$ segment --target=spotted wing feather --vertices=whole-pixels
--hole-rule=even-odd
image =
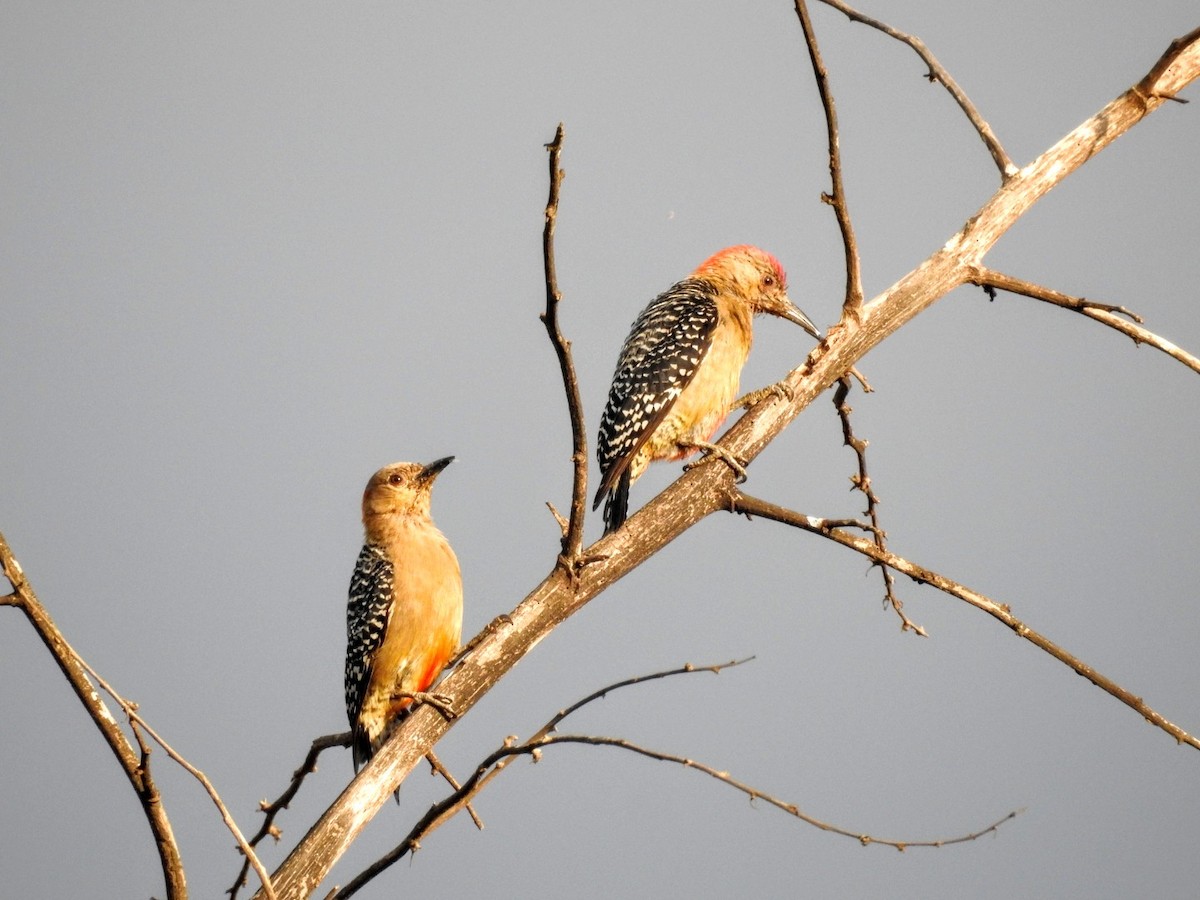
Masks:
[[[359,716],[372,674],[372,662],[385,637],[393,601],[394,568],[383,548],[373,543],[362,547],[350,584],[347,611],[347,646],[345,672],[345,696],[348,719],[355,736],[354,745],[355,768],[356,772],[370,755],[370,748],[365,745],[365,736],[359,733]]]
[[[620,354],[606,408],[602,417],[597,448],[597,456],[603,478],[592,508],[597,507],[605,493],[615,490],[636,454],[670,410],[671,406],[691,381],[711,343],[718,320],[715,288],[704,280],[688,279],[677,284],[650,303],[634,322]]]

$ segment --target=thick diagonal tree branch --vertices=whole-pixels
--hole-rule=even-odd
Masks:
[[[806,407],[873,348],[952,289],[969,280],[969,274],[1002,235],[1046,193],[1200,75],[1200,33],[1200,28],[1173,44],[1146,76],[1012,177],[941,248],[863,308],[862,322],[840,322],[805,364],[787,375],[790,398],[774,397],[755,406],[732,427],[721,444],[740,459],[751,460]],[[721,508],[731,495],[733,474],[725,464],[704,464],[689,471],[628,520],[624,527],[583,552],[593,560],[573,578],[557,566],[501,623],[482,638],[439,688],[453,697],[460,715],[468,710],[551,630],[705,516]],[[393,734],[355,781],[348,786],[272,876],[278,896],[290,899],[308,897],[405,776],[454,723],[427,705],[416,710]]]

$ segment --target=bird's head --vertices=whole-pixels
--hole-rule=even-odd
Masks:
[[[370,479],[363,495],[363,518],[382,515],[414,515],[428,517],[430,512],[430,498],[432,485],[438,474],[455,459],[452,455],[425,465],[407,462],[397,462],[380,469]]]
[[[692,276],[712,282],[719,291],[729,291],[746,303],[754,314],[765,313],[777,316],[798,324],[814,337],[820,339],[822,335],[806,314],[793,304],[788,297],[786,275],[779,261],[772,255],[754,246],[738,245],[719,251],[699,266]]]

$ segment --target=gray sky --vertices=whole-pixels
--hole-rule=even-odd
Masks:
[[[0,526],[65,635],[185,755],[210,776],[246,831],[257,828],[256,801],[277,795],[315,736],[345,728],[341,683],[346,585],[362,538],[357,505],[366,478],[383,463],[458,455],[434,492],[434,514],[463,561],[466,636],[511,607],[553,566],[558,532],[543,503],[568,503],[570,436],[556,365],[539,320],[546,143],[561,119],[567,128],[558,248],[563,327],[573,341],[592,441],[619,345],[638,309],[716,249],[744,241],[767,247],[789,270],[792,297],[823,327],[836,320],[844,282],[838,232],[827,206],[824,127],[798,25],[788,2],[212,5],[9,3],[0,8],[0,333],[3,351]],[[713,516],[608,592],[536,648],[437,748],[460,776],[511,733],[528,735],[561,707],[607,682],[658,669],[756,654],[757,662],[726,674],[665,681],[617,694],[579,714],[569,730],[614,735],[709,763],[845,828],[906,840],[952,837],[1024,808],[999,834],[967,846],[899,853],[819,832],[700,775],[611,750],[560,748],[510,768],[476,803],[487,830],[456,820],[361,896],[1186,897],[1196,890],[1200,758],[990,619],[941,594],[901,581],[908,612],[932,637],[901,634],[862,558],[777,525]],[[1185,368],[1090,321],[1025,299],[958,290],[882,345],[860,364],[877,393],[851,398],[894,550],[988,594],[1193,733],[1199,730],[1195,443],[1200,385]],[[19,614],[0,610],[0,882],[5,896],[128,898],[162,894],[158,865],[140,809],[96,731]],[[1151,329],[1196,352],[1200,346],[1196,106],[1169,104],[1050,194],[1000,242],[987,261],[1007,272],[1142,313]],[[998,185],[994,165],[960,113],[908,49],[820,7],[813,10],[840,109],[847,187],[871,297],[941,245]],[[1143,75],[1172,39],[1198,24],[1194,0],[982,4],[900,0],[863,8],[923,37],[968,92],[1022,165]],[[822,398],[752,465],[748,491],[820,516],[860,511],[831,403]],[[219,897],[239,866],[230,837],[198,786],[159,754],[154,762],[196,897]],[[442,790],[420,768],[333,873],[340,884],[394,844]],[[281,823],[285,842],[263,853],[272,868],[351,777],[349,752],[330,753]],[[811,343],[794,325],[763,320],[742,386],[759,387],[801,362]],[[633,488],[637,508],[678,474],[660,464]]]

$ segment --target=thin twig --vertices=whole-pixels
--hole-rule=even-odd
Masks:
[[[546,307],[540,318],[546,328],[558,359],[567,399],[572,435],[573,484],[569,523],[563,537],[560,561],[573,582],[577,581],[586,509],[587,477],[588,461],[586,431],[579,388],[569,341],[564,338],[559,325],[558,312],[561,296],[556,277],[554,238],[558,209],[560,187],[564,174],[559,165],[565,127],[560,122],[553,141],[546,145],[549,158],[549,194],[545,212],[545,223],[543,233],[543,249],[546,292]]]
[[[298,792],[307,775],[317,772],[317,759],[321,752],[332,747],[349,747],[352,739],[351,731],[321,736],[314,739],[302,764],[293,772],[292,781],[282,794],[273,802],[261,801],[258,809],[264,813],[264,819],[259,829],[249,841],[250,847],[256,847],[268,834],[278,841],[282,833],[274,824],[276,818],[281,811],[287,808]],[[231,900],[236,900],[239,889],[244,885],[250,866],[249,857],[246,857],[239,873],[232,887],[226,891]]]
[[[1029,641],[1135,711],[1149,723],[1169,734],[1179,742],[1200,749],[1200,740],[1168,720],[1136,696],[1025,624],[1011,613],[1010,608],[931,570],[922,567],[877,546],[874,542],[827,526],[827,520],[815,518],[738,492],[731,500],[732,510],[769,519],[826,537],[875,561],[881,562],[923,584],[927,584],[961,600],[997,619],[1021,637]]]
[[[886,533],[879,524],[879,500],[867,469],[866,454],[868,442],[855,435],[850,419],[852,409],[846,401],[852,384],[849,375],[839,378],[838,387],[834,390],[833,402],[841,422],[844,444],[855,451],[858,472],[851,477],[852,489],[860,491],[866,497],[867,507],[866,512],[870,519],[872,535],[877,546],[886,551]],[[895,580],[889,568],[881,563],[872,563],[881,570],[885,588],[885,600],[900,618],[902,631],[912,631],[921,637],[928,637],[926,630],[921,626],[911,621],[903,610],[904,605],[895,592]]]
[[[148,760],[150,749],[141,736],[141,730],[149,735],[173,760],[190,774],[200,783],[216,806],[227,828],[233,836],[245,858],[254,869],[269,900],[276,900],[270,877],[243,835],[215,788],[205,774],[172,748],[138,712],[138,704],[123,697],[89,664],[81,659],[81,663],[91,677],[121,708],[127,717],[140,747],[144,770],[149,771]]]
[[[1141,326],[1143,318],[1122,306],[1115,306],[1068,295],[982,266],[973,266],[968,281],[985,289],[994,300],[994,290],[1000,290],[1021,295],[1074,311],[1108,326],[1129,337],[1137,344],[1147,344],[1170,356],[1200,374],[1200,359],[1167,340]]]
[[[874,28],[910,46],[928,67],[927,80],[942,83],[971,123],[987,147],[1000,172],[1003,182],[1018,174],[1018,169],[1006,152],[988,123],[982,117],[970,99],[919,38],[900,31],[880,21],[860,13],[840,0],[820,0],[825,4],[843,13],[851,20]]]
[[[150,774],[149,749],[134,730],[141,753],[135,752],[115,718],[89,678],[89,667],[67,641],[39,600],[4,537],[0,533],[0,567],[13,588],[11,605],[22,611],[43,642],[112,752],[139,800],[151,831],[159,855],[168,900],[183,900],[187,895],[186,877],[178,846],[160,794]]]
[[[596,691],[554,715],[526,741],[519,745],[515,736],[508,737],[502,746],[484,759],[463,785],[452,794],[430,808],[413,827],[401,843],[356,876],[332,896],[338,900],[346,900],[404,856],[420,849],[420,841],[448,821],[462,809],[517,756],[534,751],[535,745],[545,739],[562,720],[583,706],[622,688],[671,676],[707,672],[718,674],[725,669],[744,664],[754,657],[724,663],[698,667],[688,663],[680,667],[623,680]],[[509,751],[519,746],[528,750]]]
[[[795,0],[795,7],[805,38],[817,85],[824,109],[827,127],[829,166],[832,186],[830,194],[823,195],[822,199],[833,207],[843,240],[847,281],[843,306],[843,315],[857,322],[861,320],[863,294],[860,263],[856,240],[846,200],[842,176],[836,107],[828,82],[828,76],[820,52],[805,0]]]
[[[461,790],[461,785],[457,780],[441,762],[432,750],[426,754],[426,758],[434,772],[439,775],[450,784],[451,788],[456,791]],[[481,819],[471,804],[467,802],[466,809],[477,829],[483,831],[484,825]]]
[[[748,795],[752,801],[762,800],[806,823],[825,831],[855,839],[864,846],[875,844],[892,847],[901,851],[915,847],[935,848],[973,841],[996,830],[1024,810],[1013,810],[987,827],[970,833],[950,838],[916,841],[879,838],[866,833],[848,830],[804,813],[797,805],[777,798],[734,778],[730,774],[689,758],[644,748],[625,739],[583,735],[548,735],[535,747],[527,745],[511,748],[510,753],[530,753],[555,744],[577,744],[614,747],[627,750],[655,760],[675,763],[704,773]]]
[[[252,848],[245,839],[239,827],[208,777],[169,745],[136,711],[132,705],[118,699],[136,730],[137,726],[146,731],[166,752],[174,761],[200,782],[218,809],[224,823],[233,836],[246,860],[251,865],[262,884],[266,896],[272,900],[277,900],[270,876]],[[113,693],[109,687],[105,686],[106,692]]]
[[[951,838],[923,841],[908,841],[880,838],[860,832],[847,830],[804,813],[796,804],[788,803],[734,778],[728,773],[688,758],[647,749],[624,739],[599,736],[553,734],[554,728],[573,712],[617,689],[671,676],[707,671],[715,673],[751,661],[752,657],[711,666],[697,667],[690,665],[624,680],[600,689],[559,712],[528,739],[520,743],[512,736],[499,748],[482,761],[474,773],[458,792],[432,807],[401,844],[350,881],[345,887],[331,896],[331,900],[347,900],[375,877],[403,857],[420,849],[420,840],[446,821],[514,759],[520,756],[530,756],[536,761],[545,747],[561,744],[582,744],[622,748],[656,760],[672,762],[703,772],[748,795],[752,801],[761,799],[805,822],[826,831],[855,839],[865,846],[873,843],[893,847],[902,851],[910,847],[938,847],[970,841],[994,831],[1021,812],[1017,809],[982,830]]]

